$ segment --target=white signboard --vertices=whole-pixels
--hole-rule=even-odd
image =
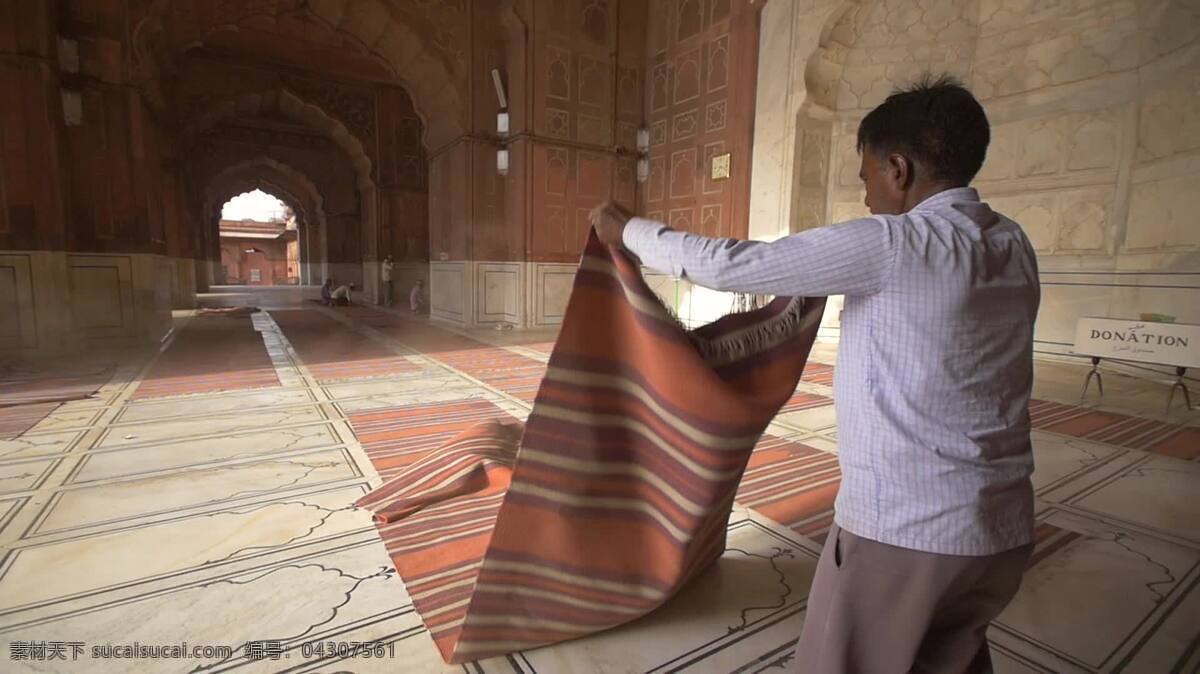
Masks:
[[[1073,353],[1084,355],[1173,366],[1200,368],[1200,325],[1165,323],[1104,318],[1085,317],[1078,320]]]

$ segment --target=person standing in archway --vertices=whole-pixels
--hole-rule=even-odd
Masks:
[[[787,296],[845,295],[834,385],[842,479],[835,506],[835,519],[817,567],[794,663],[799,671],[825,674],[892,672],[991,672],[986,627],[1015,596],[1033,548],[1033,459],[1028,408],[1032,384],[1032,334],[1040,299],[1036,255],[1019,224],[991,209],[969,185],[982,166],[991,135],[986,113],[970,92],[952,78],[942,76],[895,92],[863,119],[856,134],[869,217],[797,233],[772,242],[709,238],[674,230],[607,203],[592,211],[592,221],[604,243],[628,249],[650,267],[716,290]]]
[[[393,284],[393,276],[394,262],[392,256],[388,254],[381,263],[381,281],[383,293],[383,305],[390,308],[393,304],[393,295],[394,291]]]

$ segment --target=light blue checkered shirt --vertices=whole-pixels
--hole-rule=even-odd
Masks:
[[[1040,297],[1036,257],[1019,224],[991,210],[972,188],[956,188],[932,196],[904,215],[875,216],[798,233],[770,243],[708,238],[669,229],[664,224],[635,217],[625,229],[624,243],[647,266],[716,290],[788,296],[845,295],[834,387],[843,478],[835,507],[837,523],[851,533],[887,544],[940,554],[989,555],[1031,542],[1033,531],[1032,457],[1028,408],[1032,382],[1032,332]]]

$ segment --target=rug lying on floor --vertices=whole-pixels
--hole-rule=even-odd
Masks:
[[[57,408],[59,404],[91,397],[112,378],[114,370],[113,366],[86,365],[74,366],[68,365],[56,368],[44,364],[24,363],[0,364],[0,439],[12,439],[31,429]]]
[[[558,339],[526,425],[488,422],[469,429],[362,498],[357,504],[373,511],[382,537],[417,609],[447,663],[459,663],[577,638],[634,620],[663,604],[722,554],[733,497],[754,445],[773,416],[794,392],[820,321],[825,299],[779,298],[757,311],[729,316],[693,332],[684,331],[646,284],[635,262],[601,244],[592,233],[584,252]]]
[[[196,316],[215,316],[240,317],[249,316],[260,311],[259,307],[249,306],[200,308],[195,311]]]

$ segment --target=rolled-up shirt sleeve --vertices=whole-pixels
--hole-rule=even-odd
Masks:
[[[879,292],[895,260],[895,238],[892,234],[893,223],[882,217],[875,216],[810,230],[768,242],[705,237],[671,229],[662,223],[642,218],[633,218],[627,223],[623,235],[623,244],[648,267],[714,290],[788,296],[862,295]]]

